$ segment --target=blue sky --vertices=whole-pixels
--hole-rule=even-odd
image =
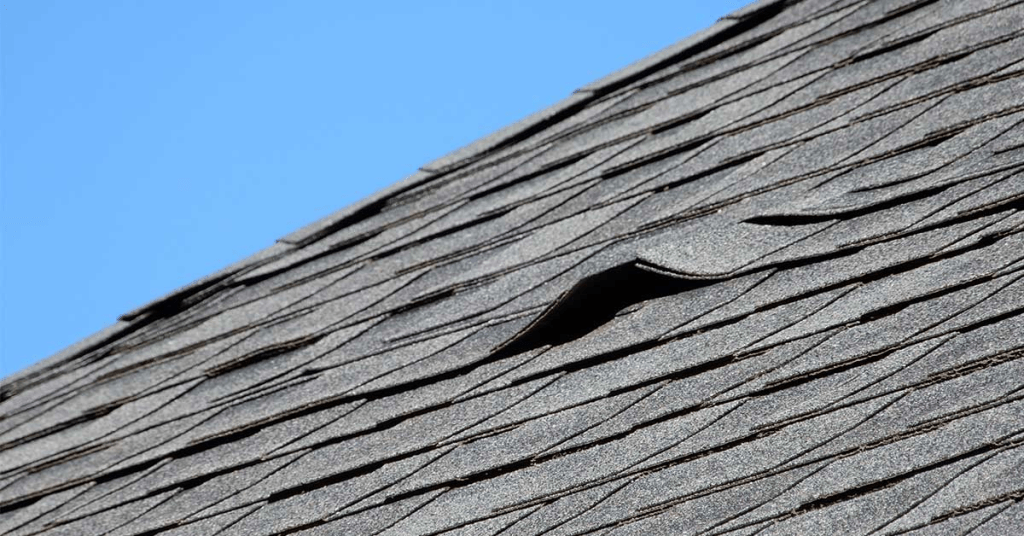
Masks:
[[[120,314],[272,244],[276,238],[411,174],[418,166],[565,97],[576,88],[654,52],[706,26],[747,1],[430,1],[359,2],[319,0],[280,1],[248,0],[82,1],[14,0],[0,6],[0,377],[21,369],[114,322]]]

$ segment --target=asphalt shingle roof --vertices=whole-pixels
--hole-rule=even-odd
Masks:
[[[401,183],[294,233],[263,252],[122,317],[116,325],[3,382],[0,402],[0,533],[16,535],[491,535],[1006,534],[1020,529],[1024,515],[1024,86],[1024,2],[1000,0],[761,0],[682,42],[577,91],[559,104],[429,164]]]

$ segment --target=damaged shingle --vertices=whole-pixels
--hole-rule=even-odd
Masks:
[[[996,0],[761,0],[662,52],[580,89],[565,101],[429,164],[401,183],[285,237],[277,245],[124,316],[112,327],[5,381],[0,390],[0,532],[18,535],[113,534],[121,536],[267,534],[493,535],[770,534],[1011,534],[1021,526],[1024,473],[1024,107],[1024,10],[1019,2]]]

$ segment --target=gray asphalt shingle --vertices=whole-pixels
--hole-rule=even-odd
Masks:
[[[276,245],[126,315],[112,327],[3,382],[0,398],[0,532],[22,535],[110,533],[122,536],[245,534],[518,535],[745,534],[1008,534],[1020,530],[1024,489],[1024,107],[1024,3],[1003,0],[763,0],[640,62],[580,89],[565,101],[431,163],[401,183],[280,239]]]

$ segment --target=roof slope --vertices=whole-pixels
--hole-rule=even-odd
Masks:
[[[107,331],[5,381],[0,402],[0,533],[149,535],[379,534],[383,535],[684,534],[1004,534],[1024,519],[1024,159],[1024,4],[997,0],[761,1],[668,49],[578,91],[562,103],[424,167],[407,181],[284,238],[271,249],[128,315]]]

